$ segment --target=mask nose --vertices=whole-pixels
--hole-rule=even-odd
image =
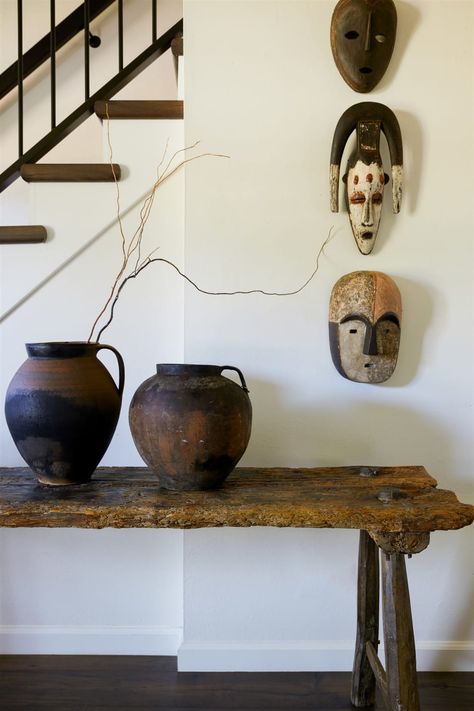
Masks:
[[[362,225],[366,227],[373,226],[374,222],[373,221],[373,215],[372,200],[370,195],[368,195],[364,204],[363,210],[362,221]]]
[[[363,351],[363,355],[378,355],[377,343],[376,336],[376,328],[369,324],[367,324],[364,342]]]
[[[371,30],[372,16],[372,12],[369,12],[367,23],[365,39],[365,43],[364,48],[366,52],[370,51],[371,47]]]

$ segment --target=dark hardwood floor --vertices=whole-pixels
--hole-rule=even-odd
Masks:
[[[349,701],[350,673],[177,673],[175,657],[83,656],[0,656],[0,710],[5,711],[12,709],[64,711],[99,711],[105,709],[149,709],[177,711],[301,711],[354,711]],[[422,711],[474,711],[474,673],[420,673],[419,680]],[[374,709],[384,709],[380,702]]]

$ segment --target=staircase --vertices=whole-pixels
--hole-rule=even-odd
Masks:
[[[101,119],[183,119],[183,102],[175,100],[157,100],[113,101],[109,100],[168,49],[174,53],[176,73],[179,56],[183,55],[182,42],[183,23],[181,19],[159,37],[156,32],[158,7],[157,0],[151,0],[151,43],[131,61],[124,65],[124,0],[86,0],[59,24],[55,24],[55,0],[50,0],[51,15],[50,32],[24,54],[22,37],[24,22],[22,0],[18,0],[17,28],[19,53],[17,61],[0,75],[0,100],[16,90],[18,110],[18,159],[0,173],[0,193],[20,176],[27,182],[112,182],[121,178],[121,165],[89,163],[37,163],[94,112]],[[60,123],[56,124],[56,52],[82,34],[84,48],[84,101]],[[45,62],[49,62],[50,78],[51,128],[41,139],[25,151],[23,136],[24,111],[23,106],[23,85],[25,78]],[[91,95],[91,72],[90,49],[101,45],[100,38],[92,34],[90,23],[103,13],[115,13],[117,18],[118,72]],[[47,229],[41,225],[0,226],[0,244],[20,244],[44,242],[47,238]]]

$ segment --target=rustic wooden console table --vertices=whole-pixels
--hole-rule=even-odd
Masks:
[[[459,502],[454,493],[436,488],[436,482],[422,466],[405,467],[349,467],[302,469],[237,469],[219,490],[204,492],[172,492],[159,489],[155,477],[145,468],[124,468],[98,469],[90,483],[76,487],[50,488],[37,484],[29,469],[0,469],[0,527],[157,528],[191,528],[233,526],[239,527],[260,526],[360,529],[357,612],[357,633],[351,697],[354,707],[364,707],[372,704],[377,683],[389,711],[419,711],[414,638],[404,556],[420,552],[428,546],[430,531],[457,529],[474,522],[474,507]],[[378,548],[381,548],[382,590],[386,671],[378,658],[379,576]]]

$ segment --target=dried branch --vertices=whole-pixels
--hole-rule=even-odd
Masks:
[[[315,267],[312,273],[304,283],[295,290],[283,292],[272,292],[257,288],[248,290],[226,291],[212,291],[204,289],[178,268],[176,264],[165,258],[153,257],[158,248],[152,251],[141,261],[141,252],[143,233],[151,211],[158,188],[186,164],[203,157],[230,157],[223,154],[205,153],[181,159],[176,165],[172,165],[179,155],[195,148],[200,143],[198,141],[188,147],[175,151],[169,159],[162,173],[160,173],[161,166],[165,163],[168,146],[168,141],[157,169],[157,178],[145,199],[139,213],[139,224],[128,245],[120,215],[120,192],[117,178],[114,171],[113,172],[116,189],[117,218],[122,242],[122,262],[107,299],[93,324],[88,339],[89,343],[92,339],[98,323],[106,311],[110,308],[108,320],[99,331],[95,341],[99,342],[101,336],[111,323],[113,319],[117,302],[126,283],[135,278],[147,267],[152,263],[161,262],[171,267],[185,280],[201,293],[214,296],[227,296],[257,294],[284,297],[298,294],[312,281],[319,268],[319,259],[325,247],[332,238],[333,227],[330,228],[328,235],[317,253]],[[113,170],[113,154],[110,135],[108,105],[106,102],[107,138],[109,149],[109,160]],[[131,258],[135,252],[137,253],[135,264],[130,274],[124,277]]]
[[[168,147],[168,141],[157,171],[157,178],[145,199],[139,214],[139,224],[128,245],[121,218],[120,193],[117,176],[113,173],[116,190],[117,219],[121,236],[122,246],[122,261],[105,303],[93,323],[87,341],[91,342],[98,323],[117,295],[120,282],[130,262],[132,255],[137,252],[137,258],[135,266],[135,270],[140,267],[141,248],[143,232],[151,211],[157,190],[171,177],[186,164],[203,157],[230,157],[225,155],[208,152],[181,159],[175,166],[173,163],[179,155],[195,148],[200,143],[198,141],[190,146],[175,151],[169,159],[163,172],[160,175],[160,167],[164,163]],[[109,161],[113,167],[113,155],[110,136],[108,106],[106,102],[107,137],[109,148]],[[99,341],[99,335],[96,340]]]
[[[164,258],[152,258],[149,256],[141,266],[140,266],[121,282],[111,306],[109,318],[107,322],[101,329],[98,334],[97,341],[99,341],[102,334],[110,324],[113,319],[116,304],[121,293],[126,283],[132,279],[136,278],[142,271],[152,263],[161,262],[166,264],[173,268],[179,275],[201,293],[214,296],[228,296],[241,295],[260,294],[266,296],[274,296],[285,297],[295,295],[304,290],[312,280],[316,274],[319,268],[319,259],[325,248],[333,236],[333,227],[331,227],[327,237],[321,246],[317,254],[315,267],[312,273],[302,285],[293,291],[281,292],[271,292],[260,289],[240,290],[228,292],[217,292],[203,289],[182,271],[172,262]]]

